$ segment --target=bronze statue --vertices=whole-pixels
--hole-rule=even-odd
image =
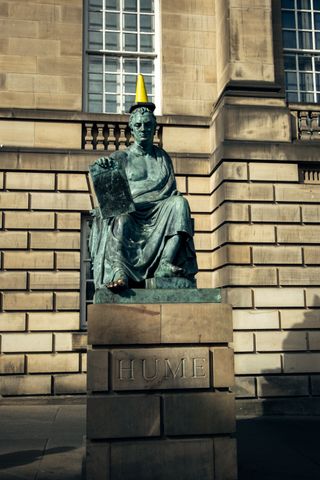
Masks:
[[[165,151],[152,144],[156,126],[156,120],[153,112],[155,105],[145,101],[138,102],[132,107],[129,123],[135,142],[124,151],[117,151],[109,156],[98,159],[91,169],[107,173],[110,185],[105,193],[109,198],[109,213],[103,218],[102,213],[104,200],[100,200],[100,209],[95,210],[89,245],[93,263],[95,289],[105,286],[113,290],[124,288],[131,284],[138,284],[151,277],[177,277],[193,280],[197,270],[197,265],[193,237],[193,230],[188,202],[177,190],[171,158]],[[119,192],[122,213],[112,214],[112,204],[118,209],[119,205],[112,191]],[[98,199],[107,198],[99,195],[99,188],[97,180],[94,184]]]

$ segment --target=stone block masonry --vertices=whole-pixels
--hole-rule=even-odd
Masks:
[[[234,306],[234,343],[236,362],[236,395],[240,400],[316,397],[315,385],[319,375],[316,364],[306,364],[308,352],[319,355],[320,306],[319,259],[320,247],[318,227],[320,209],[317,203],[319,185],[303,185],[298,183],[297,163],[287,164],[271,157],[261,161],[267,153],[258,150],[250,161],[240,157],[241,144],[235,154],[231,149],[227,159],[213,168],[208,160],[193,161],[192,169],[183,157],[173,157],[175,168],[183,182],[183,187],[190,202],[195,223],[197,253],[200,268],[198,287],[221,287],[226,302]],[[87,213],[93,206],[87,175],[88,165],[97,157],[97,153],[77,153],[5,152],[0,153],[1,168],[0,231],[1,266],[4,272],[0,275],[1,295],[0,335],[1,339],[0,395],[42,395],[84,393],[85,353],[72,345],[72,337],[79,329],[80,216],[82,211]],[[165,308],[161,336],[174,336],[177,348],[183,331],[184,341],[190,341],[182,327],[186,315],[192,314],[192,307],[176,309],[174,323],[166,322]],[[143,331],[147,343],[154,334],[154,344],[159,343],[160,332],[153,310],[149,306],[144,315],[148,330]],[[53,371],[39,372],[28,370],[38,368],[34,357],[29,363],[29,355],[41,355]],[[203,310],[201,332],[204,341],[209,341],[208,315]],[[33,335],[42,333],[44,342],[33,342]],[[216,314],[216,325],[220,328],[223,323]],[[58,356],[68,354],[55,362],[50,355]],[[40,350],[29,352],[30,345]]]
[[[81,211],[87,212],[93,207],[87,179],[87,169],[92,160],[90,156],[83,162],[68,171],[65,155],[42,154],[35,152],[28,155],[28,166],[23,160],[18,168],[2,171],[0,177],[0,222],[3,229],[0,234],[0,258],[2,270],[0,274],[0,309],[0,396],[85,394],[86,388],[86,341],[81,344],[74,341],[80,330],[80,245]],[[42,172],[43,164],[39,157],[47,159],[48,172]],[[1,158],[2,168],[10,154],[6,152]]]
[[[200,270],[197,279],[199,288],[221,287],[226,302],[234,306],[234,345],[236,352],[236,395],[243,401],[288,401],[319,403],[320,377],[318,361],[320,353],[320,186],[316,178],[307,185],[299,172],[313,164],[317,172],[319,161],[318,109],[316,105],[289,105],[285,102],[283,76],[279,70],[281,63],[280,2],[243,0],[226,1],[201,0],[197,2],[161,2],[161,16],[162,110],[164,117],[160,118],[163,146],[171,154],[180,190],[189,200],[195,223],[195,240]],[[0,395],[42,395],[83,393],[86,366],[85,345],[73,340],[79,336],[80,216],[94,205],[86,175],[89,166],[103,151],[79,151],[82,144],[82,121],[112,125],[119,120],[117,116],[86,115],[82,99],[86,86],[82,81],[84,1],[80,0],[7,0],[0,2],[0,99],[1,103],[0,142],[0,262],[3,273],[0,277]],[[217,389],[225,385],[224,360],[229,354],[222,348],[209,354]],[[159,460],[157,471],[167,468],[161,460],[173,444],[177,452],[195,448],[191,441],[187,445],[176,439],[162,450],[153,439]],[[115,449],[109,454],[117,461],[144,451],[142,446]],[[199,458],[211,448],[207,441],[197,446]],[[41,359],[50,365],[51,371],[29,372],[41,365]],[[160,334],[173,334],[171,326],[166,327]],[[214,449],[228,451],[222,441]],[[183,322],[183,314],[177,311],[177,324]],[[92,130],[85,146],[90,148]],[[98,454],[106,460],[105,448]]]
[[[203,253],[201,259],[200,286],[205,278],[215,287],[221,287],[223,300],[233,305],[236,385],[235,392],[241,412],[244,405],[250,410],[249,405],[260,405],[259,412],[265,413],[266,400],[282,412],[287,412],[286,400],[290,397],[296,413],[302,408],[306,411],[316,411],[319,403],[314,385],[319,375],[319,307],[320,303],[319,234],[319,184],[301,184],[299,178],[298,163],[283,162],[281,147],[276,155],[263,154],[263,147],[256,147],[244,169],[240,142],[232,160],[223,160],[207,178],[207,187],[204,193],[194,180],[191,192],[187,177],[187,191],[194,202],[211,203],[211,213],[205,213],[214,217],[211,236],[196,233],[196,245]],[[213,249],[213,259],[205,277],[206,249]],[[233,172],[230,179],[228,172]]]
[[[97,304],[89,306],[88,331],[89,337],[88,372],[87,431],[87,480],[126,480],[155,478],[159,480],[177,479],[226,480],[237,480],[235,428],[235,399],[231,391],[234,381],[233,350],[229,347],[232,340],[232,319],[230,306],[224,304],[208,303],[191,303],[121,304],[121,296],[115,304]],[[179,290],[175,295],[179,299]]]
[[[82,22],[82,0],[74,0],[70,3],[63,0],[52,2],[42,0],[37,2],[11,1],[1,3],[0,21],[1,39],[6,38],[5,48],[0,50],[0,61],[2,76],[2,82],[0,96],[2,107],[14,108],[47,109],[59,109],[77,111],[81,110]],[[31,122],[27,137],[30,147],[34,142],[34,137],[40,136],[44,145],[52,135],[52,130],[56,130],[55,135],[63,134],[63,130],[53,124],[38,136],[37,127]],[[0,143],[7,143],[9,137],[13,138],[11,125],[7,123],[1,131],[7,140]],[[43,177],[43,181],[48,189],[53,189],[49,177]],[[33,175],[35,179],[34,188],[41,181],[41,176]]]

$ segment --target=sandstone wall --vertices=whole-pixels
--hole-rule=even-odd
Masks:
[[[62,0],[54,1],[44,0],[22,1],[9,0],[0,2],[0,101],[1,107],[40,109],[81,110],[82,100],[82,0]]]

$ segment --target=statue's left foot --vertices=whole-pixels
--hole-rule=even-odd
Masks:
[[[166,261],[161,261],[155,273],[154,277],[170,277],[183,276],[183,272],[184,273],[183,269]]]
[[[123,276],[112,282],[109,282],[106,286],[108,289],[113,290],[118,290],[122,289],[127,288],[128,284],[128,279],[124,276]]]

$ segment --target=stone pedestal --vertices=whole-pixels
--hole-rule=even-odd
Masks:
[[[87,480],[237,480],[235,429],[235,401],[230,389],[234,382],[233,352],[229,345],[232,340],[232,326],[231,307],[225,304],[205,302],[192,303],[192,294],[186,301],[179,303],[179,291],[174,302],[171,297],[169,304],[164,292],[157,291],[158,303],[145,304],[122,302],[119,296],[120,303],[96,304],[89,307],[88,331],[89,350],[88,355],[87,462]],[[204,291],[204,299],[210,295]]]

